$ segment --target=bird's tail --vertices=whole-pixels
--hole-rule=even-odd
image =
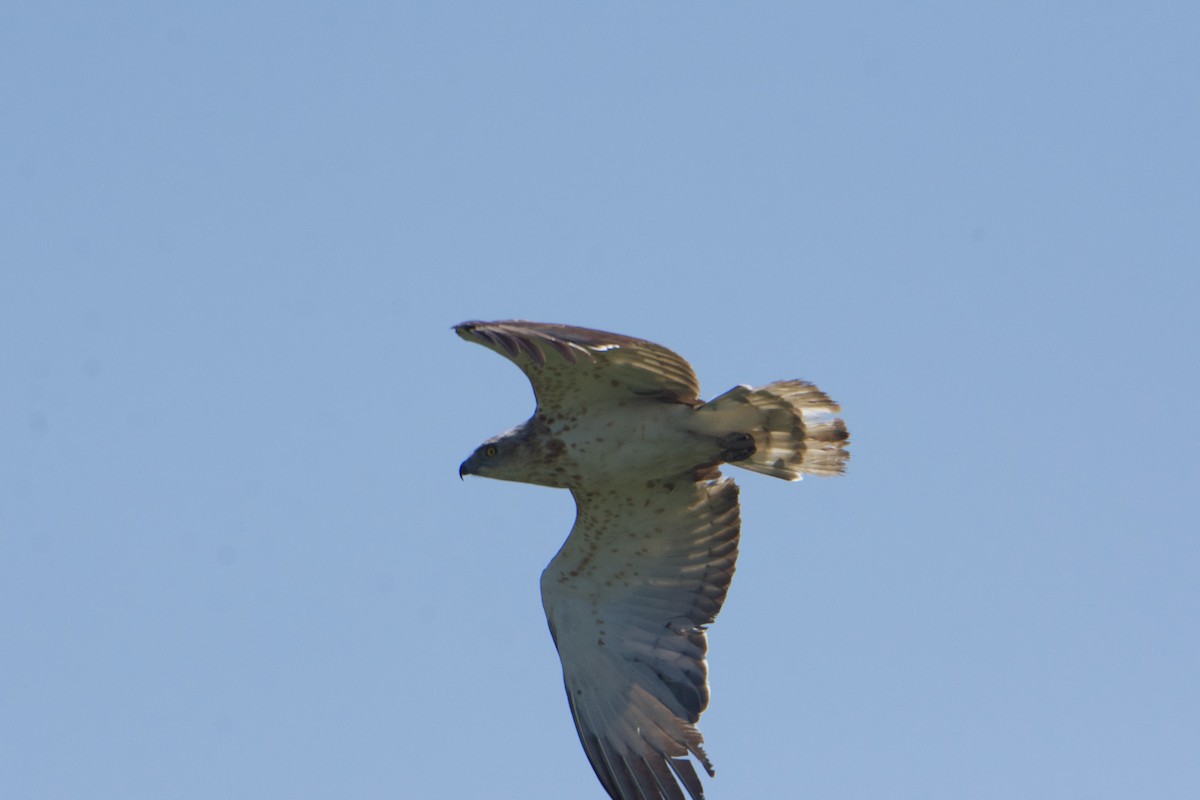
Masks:
[[[722,447],[724,460],[736,466],[787,480],[800,480],[803,473],[827,476],[841,474],[850,455],[845,449],[850,440],[844,421],[837,417],[839,406],[815,386],[805,381],[788,379],[756,389],[741,384],[698,408],[694,418],[696,431],[715,436]]]

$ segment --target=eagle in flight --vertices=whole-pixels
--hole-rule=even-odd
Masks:
[[[566,692],[579,739],[600,782],[613,800],[703,800],[704,791],[691,757],[714,776],[697,723],[709,700],[705,627],[715,620],[735,572],[740,525],[737,485],[719,472],[723,463],[793,481],[806,473],[829,477],[844,472],[848,434],[836,404],[813,384],[789,379],[755,389],[742,384],[707,402],[700,400],[698,380],[688,362],[669,349],[641,339],[573,326],[517,321],[467,322],[454,327],[460,338],[486,346],[513,361],[531,381],[538,405],[530,420],[481,444],[460,467],[460,476],[473,475],[570,489],[578,514],[569,537],[541,575],[541,595],[550,630],[561,659]]]

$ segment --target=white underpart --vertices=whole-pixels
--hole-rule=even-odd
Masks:
[[[638,477],[653,478],[676,475],[713,459],[718,451],[712,438],[692,431],[688,423],[694,411],[686,405],[647,400],[589,410],[577,419],[552,426],[553,434],[563,441],[570,457],[591,480],[601,481],[605,475],[627,481]]]

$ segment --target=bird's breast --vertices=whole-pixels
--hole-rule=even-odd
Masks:
[[[551,440],[559,443],[563,456],[571,460],[581,478],[610,479],[615,477],[627,480],[673,474],[687,470],[712,458],[716,445],[688,430],[686,422],[693,409],[681,404],[645,401],[594,409],[573,419],[551,427]]]

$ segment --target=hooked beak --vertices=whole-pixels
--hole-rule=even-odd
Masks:
[[[464,479],[466,475],[473,473],[470,467],[470,459],[468,459],[460,465],[458,473],[459,473],[460,481]]]

